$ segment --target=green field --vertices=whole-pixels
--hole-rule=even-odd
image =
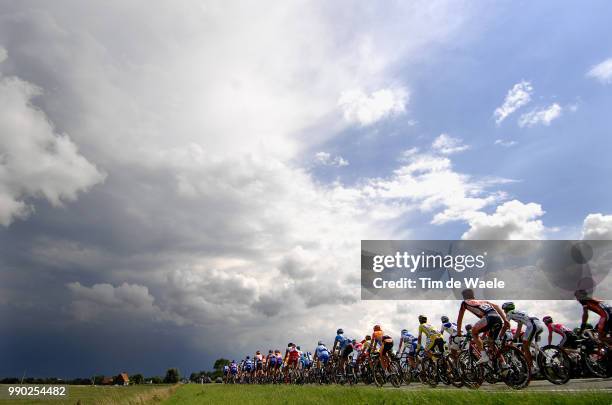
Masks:
[[[352,387],[332,386],[252,386],[234,385],[230,386],[214,385],[187,385],[179,388],[175,394],[163,403],[167,405],[190,404],[217,404],[221,403],[234,404],[263,404],[268,405],[273,403],[286,404],[319,404],[323,403],[338,404],[408,404],[447,405],[464,404],[468,405],[493,404],[590,404],[612,405],[612,392],[583,392],[579,393],[561,392],[534,393],[513,391],[505,392],[436,389],[382,389],[365,386]]]
[[[127,387],[113,386],[69,386],[69,397],[60,400],[54,399],[42,399],[36,400],[31,398],[19,399],[0,399],[0,405],[16,404],[21,405],[30,404],[35,405],[78,404],[87,405],[91,404],[102,405],[129,405],[152,404],[159,403],[168,398],[177,390],[178,386],[164,385],[136,385]]]

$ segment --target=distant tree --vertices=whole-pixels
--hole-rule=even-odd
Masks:
[[[164,383],[168,383],[173,384],[178,383],[180,380],[180,374],[178,369],[176,368],[171,368],[166,371],[166,375],[164,379]]]
[[[218,371],[222,370],[224,366],[228,365],[230,364],[230,360],[223,358],[218,358],[214,363],[213,368]]]
[[[94,384],[97,385],[101,385],[103,381],[104,377],[103,375],[96,375],[94,378]]]
[[[163,382],[162,378],[157,376],[152,376],[154,377],[147,378],[147,381],[151,381],[154,384],[161,384]]]
[[[130,379],[132,384],[143,384],[144,382],[144,378],[142,374],[135,374],[130,377]]]

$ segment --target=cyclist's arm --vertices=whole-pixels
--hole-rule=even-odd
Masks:
[[[457,321],[457,325],[458,333],[457,331],[458,336],[462,336],[462,322],[465,310],[465,308],[462,303],[459,311]]]
[[[585,328],[586,324],[588,321],[588,307],[583,305],[583,311],[581,325],[580,329],[581,329],[582,332]]]
[[[420,327],[419,328],[418,339],[417,343],[417,347],[421,347],[421,339],[422,331]]]
[[[400,342],[398,350],[398,353],[402,353],[402,348],[404,343],[404,339],[402,338],[400,338]]]
[[[333,347],[332,352],[333,353],[337,352],[336,351],[336,347],[338,342],[335,338]]]
[[[517,322],[517,328],[514,337],[515,340],[519,340],[520,332],[521,334],[522,326],[523,326],[521,322]]]
[[[549,327],[548,329],[549,331],[548,341],[548,345],[551,345],[552,343],[552,328]]]

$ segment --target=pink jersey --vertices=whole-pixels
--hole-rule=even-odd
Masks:
[[[570,329],[559,323],[549,323],[547,325],[549,332],[554,332],[564,337],[566,333],[571,332],[572,332]]]

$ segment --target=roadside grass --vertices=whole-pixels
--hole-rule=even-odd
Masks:
[[[39,405],[75,404],[88,405],[132,405],[155,404],[159,403],[169,398],[178,389],[178,385],[135,385],[126,387],[118,386],[69,386],[69,397],[61,399],[48,398],[44,399],[27,398],[13,399],[0,399],[0,405],[22,405],[26,404]],[[5,390],[4,385],[1,389]]]
[[[190,384],[180,387],[175,394],[164,402],[165,405],[184,404],[217,404],[221,403],[234,404],[335,404],[421,404],[436,405],[463,404],[467,405],[532,404],[536,405],[551,404],[559,405],[570,404],[597,404],[608,405],[612,404],[612,393],[601,391],[567,392],[538,392],[518,391],[496,392],[480,390],[413,389],[382,389],[366,386],[349,387],[335,386],[268,386],[246,385],[219,385],[215,384],[203,385]]]

